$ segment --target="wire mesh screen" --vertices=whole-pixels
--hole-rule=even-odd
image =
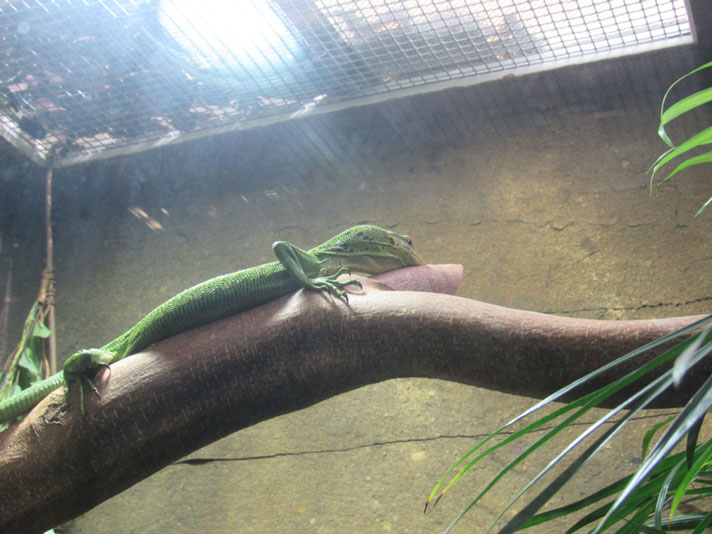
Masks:
[[[691,41],[684,0],[233,0],[145,0],[0,0],[0,133],[39,164],[60,166],[132,152],[222,132],[253,127],[327,111],[457,84],[464,85],[511,73],[549,68],[566,63]]]

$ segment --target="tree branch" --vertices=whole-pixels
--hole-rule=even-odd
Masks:
[[[510,309],[447,295],[408,291],[383,291],[375,285],[365,285],[364,294],[350,294],[349,304],[316,292],[301,291],[268,304],[163,341],[100,372],[95,379],[102,397],[87,396],[85,419],[79,414],[76,388],[70,392],[68,406],[62,390],[51,394],[20,423],[0,434],[0,525],[1,532],[40,532],[84,512],[190,452],[235,431],[276,416],[291,412],[359,387],[397,377],[432,377],[531,396],[541,397],[637,346],[694,321],[698,316],[646,321],[601,321],[567,318]],[[462,272],[461,266],[422,266],[389,273],[383,278],[398,288],[454,292]],[[686,389],[667,399],[668,404],[679,404],[695,384],[692,379],[683,383]]]

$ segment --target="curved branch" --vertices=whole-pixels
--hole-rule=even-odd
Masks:
[[[349,304],[314,292],[302,291],[241,314],[174,337],[115,364],[95,379],[102,397],[88,396],[86,419],[78,415],[76,390],[71,391],[69,409],[62,391],[52,393],[19,424],[0,434],[0,495],[0,532],[38,532],[78,515],[192,451],[237,430],[278,415],[294,411],[355,388],[396,377],[432,377],[531,396],[540,397],[633,348],[698,319],[691,317],[644,321],[601,321],[567,318],[510,309],[447,295],[408,291],[384,291],[376,284],[367,284],[362,294],[350,294]],[[398,288],[454,292],[462,272],[461,266],[424,266],[388,273],[382,278]],[[666,400],[671,404],[681,403],[685,390]],[[685,385],[688,390],[696,385],[690,379]]]

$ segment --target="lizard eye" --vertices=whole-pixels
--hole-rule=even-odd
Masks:
[[[390,240],[391,245],[396,246],[397,246],[397,243],[394,237],[392,236],[388,236],[389,242]]]

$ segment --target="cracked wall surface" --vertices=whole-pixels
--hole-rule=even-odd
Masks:
[[[309,248],[354,223],[369,222],[408,233],[430,263],[462,263],[466,271],[458,295],[516,308],[588,318],[629,319],[707,313],[712,299],[711,208],[695,219],[694,213],[712,193],[709,166],[692,169],[650,192],[646,171],[664,147],[656,135],[656,116],[666,85],[702,61],[687,47],[428,95],[159,150],[113,161],[56,171],[54,200],[59,353],[105,343],[128,328],[154,307],[181,290],[210,277],[271,260],[271,243],[279,238]],[[193,462],[174,464],[67,525],[67,534],[172,531],[342,533],[385,532],[441,532],[482,484],[513,456],[500,452],[448,494],[435,511],[423,518],[423,502],[435,482],[476,440],[529,406],[532,400],[435,380],[401,379],[367,387],[239,432],[191,455]],[[14,278],[11,333],[18,336],[23,316],[34,297],[42,265],[42,172],[22,162],[11,162],[0,173],[3,257],[12,257]],[[629,433],[583,470],[579,479],[555,505],[599,487],[639,464],[642,435],[659,418],[655,411],[638,420]],[[483,532],[509,496],[546,463],[542,455],[515,469],[509,482],[468,515],[457,532]],[[711,117],[697,116],[679,128],[698,128]]]

